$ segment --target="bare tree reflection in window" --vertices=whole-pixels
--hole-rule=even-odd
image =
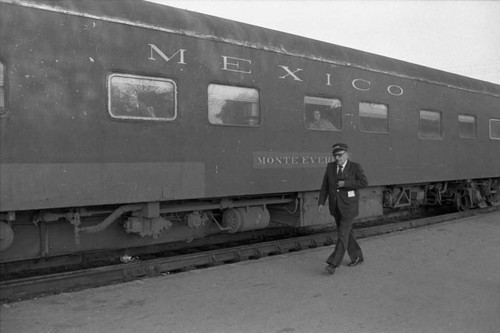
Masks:
[[[171,120],[176,117],[175,106],[175,87],[172,81],[168,80],[133,77],[115,75],[110,78],[110,112],[112,116],[122,118],[164,120]]]

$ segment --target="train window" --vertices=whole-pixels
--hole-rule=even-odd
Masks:
[[[442,138],[441,113],[436,111],[420,110],[419,127],[419,136],[422,138],[431,139]]]
[[[310,130],[333,131],[341,130],[342,126],[342,108],[341,101],[337,99],[315,97],[305,96],[304,101],[304,119],[305,127]]]
[[[261,119],[259,105],[259,92],[255,89],[221,85],[211,83],[208,87],[208,118],[210,123],[216,125],[230,125],[255,127],[261,125]]]
[[[500,140],[500,119],[490,119],[489,124],[490,138],[493,139]]]
[[[0,114],[6,113],[5,112],[6,108],[5,107],[5,91],[4,82],[5,82],[4,75],[5,77],[4,70],[4,66],[1,62],[0,64]]]
[[[122,119],[139,120],[169,121],[176,119],[176,86],[174,81],[168,79],[118,74],[111,74],[108,79],[108,104],[109,112],[112,117]]]
[[[359,108],[360,130],[364,132],[377,133],[389,133],[388,113],[388,109],[387,105],[374,103],[364,102],[359,102]]]
[[[458,118],[458,133],[460,138],[475,138],[476,136],[476,118],[475,116],[465,115],[459,115]]]

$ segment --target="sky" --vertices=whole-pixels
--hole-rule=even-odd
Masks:
[[[414,63],[494,83],[500,84],[500,1],[416,1],[408,0],[390,1],[374,0],[368,1],[316,0],[147,0],[154,2],[290,33]]]

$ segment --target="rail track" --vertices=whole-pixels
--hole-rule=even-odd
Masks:
[[[147,260],[135,260],[125,263],[74,271],[5,280],[0,281],[0,302],[10,302],[45,295],[84,289],[142,278],[168,274],[247,260],[257,259],[266,256],[281,254],[335,244],[336,232],[323,232],[308,235],[253,244],[162,258]],[[355,229],[356,236],[362,238],[440,223],[473,216],[500,212],[500,207],[490,207],[485,209],[453,213],[406,221],[387,221],[379,225],[359,228]]]

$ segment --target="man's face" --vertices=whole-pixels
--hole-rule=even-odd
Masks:
[[[337,164],[340,165],[344,164],[348,158],[348,152],[344,151],[338,151],[340,152],[333,153],[333,155]]]

